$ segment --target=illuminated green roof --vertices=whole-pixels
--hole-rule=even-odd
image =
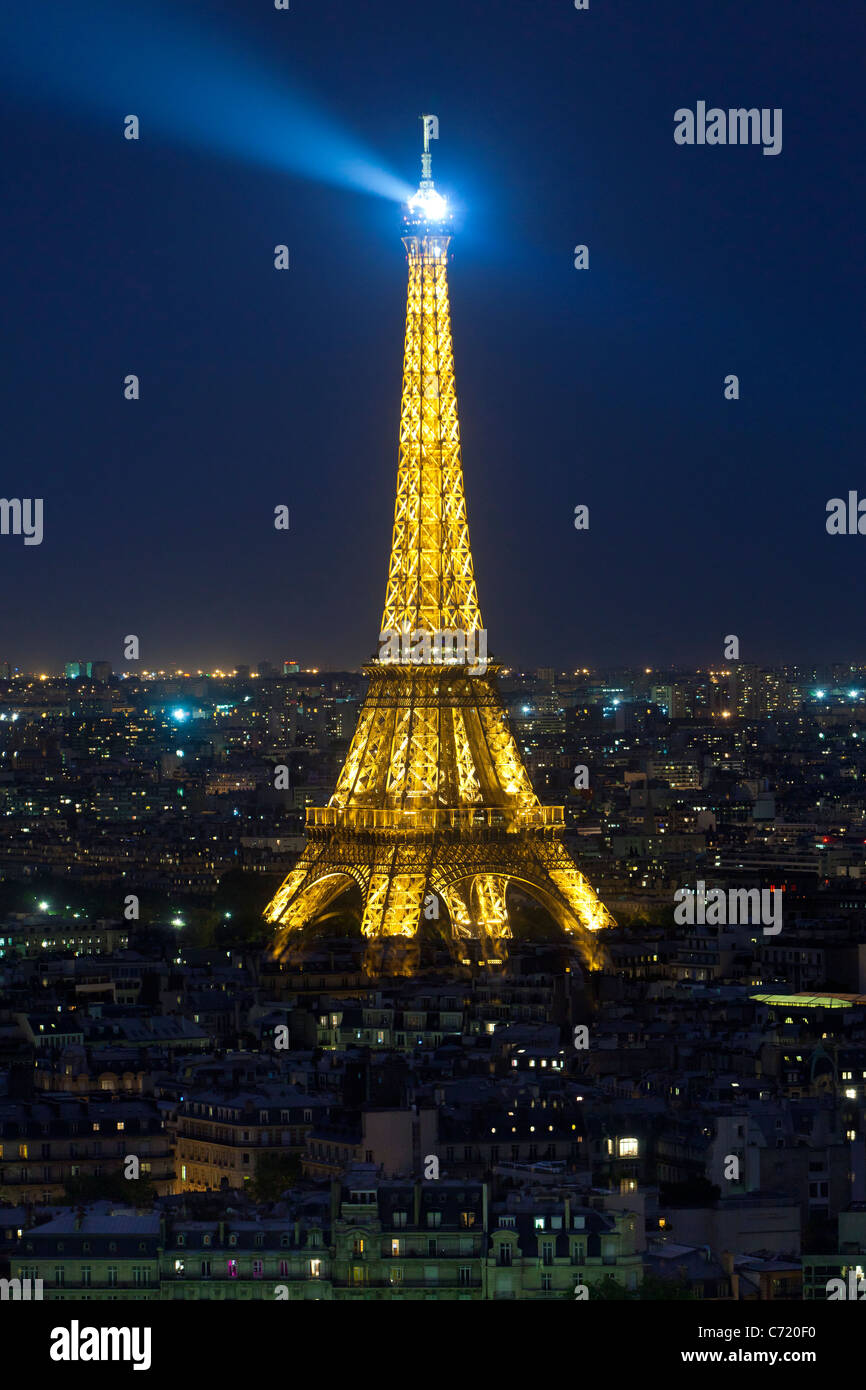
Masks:
[[[760,994],[749,996],[758,1002],[776,1006],[794,1008],[798,1007],[849,1008],[854,1004],[866,1003],[866,996],[860,995],[827,994],[821,995],[799,994]]]

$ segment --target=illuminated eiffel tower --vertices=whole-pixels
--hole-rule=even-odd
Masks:
[[[511,933],[507,896],[510,884],[537,900],[575,941],[585,966],[598,969],[605,957],[596,932],[614,923],[563,844],[564,808],[541,805],[530,783],[498,692],[495,667],[488,664],[470,547],[463,483],[446,267],[451,215],[432,181],[429,139],[435,119],[425,116],[421,185],[405,209],[403,239],[408,258],[408,286],[395,520],[378,659],[365,667],[369,688],[335,792],[325,808],[307,808],[307,847],[266,910],[266,919],[275,925],[274,958],[291,953],[300,933],[353,884],[360,891],[368,973],[409,974],[418,966],[420,923],[446,906],[456,956],[502,962]]]

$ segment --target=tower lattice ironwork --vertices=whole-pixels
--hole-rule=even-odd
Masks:
[[[447,272],[451,214],[432,181],[429,140],[432,118],[425,117],[421,185],[405,211],[403,237],[409,263],[396,506],[378,658],[364,668],[370,685],[347,756],[328,806],[307,809],[307,848],[266,909],[266,919],[275,925],[274,956],[290,951],[298,934],[353,885],[360,889],[367,969],[372,973],[410,974],[418,962],[420,923],[446,906],[454,946],[462,956],[470,948],[486,961],[503,960],[511,933],[507,896],[511,884],[538,900],[574,939],[587,966],[597,969],[605,956],[596,933],[613,922],[563,843],[564,808],[541,805],[532,787],[498,692],[495,666],[488,664],[468,531],[455,386]]]

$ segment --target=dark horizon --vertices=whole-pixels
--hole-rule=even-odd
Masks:
[[[807,662],[721,661],[690,665],[681,663],[645,667],[638,663],[603,663],[581,668],[541,661],[537,666],[502,663],[493,652],[490,657],[490,667],[504,678],[537,678],[539,672],[553,671],[555,679],[573,680],[581,676],[688,677],[710,674],[735,674],[738,668],[746,670],[797,672],[801,678],[829,683],[837,673],[840,688],[851,683],[842,677],[840,668],[866,676],[866,660]],[[368,661],[354,666],[344,665],[309,667],[297,661],[298,671],[284,672],[281,668],[285,658],[254,660],[212,665],[208,667],[153,667],[131,662],[128,670],[114,668],[109,679],[116,680],[238,679],[282,679],[299,680],[306,675],[322,679],[343,676],[363,677]],[[102,676],[66,675],[64,668],[50,669],[47,664],[29,669],[17,668],[3,658],[0,662],[0,673],[6,663],[10,668],[8,676],[0,675],[0,683],[26,679],[43,681],[80,680],[84,683],[105,684]],[[866,698],[866,690],[846,691],[844,695]],[[87,664],[91,658],[80,656],[65,664]],[[274,668],[262,674],[257,668],[262,663]],[[97,656],[90,664],[103,664]]]

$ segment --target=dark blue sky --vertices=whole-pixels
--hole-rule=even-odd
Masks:
[[[856,8],[792,0],[695,7],[694,0],[595,0],[581,13],[567,0],[441,0],[434,6],[294,0],[288,14],[251,1],[124,6],[51,1],[14,20],[2,70],[4,301],[2,497],[44,497],[44,544],[0,536],[0,658],[38,668],[80,657],[120,660],[123,634],[139,634],[144,664],[193,667],[296,656],[306,665],[354,666],[374,651],[393,515],[405,286],[399,203],[366,191],[339,172],[343,153],[365,157],[387,177],[417,183],[420,111],[439,115],[433,175],[460,205],[450,278],[466,487],[481,609],[495,656],[517,664],[696,663],[721,657],[724,634],[738,633],[744,660],[865,660],[862,607],[866,538],[826,535],[826,500],[865,486],[863,381],[862,18]],[[680,147],[673,142],[674,110],[696,105],[783,108],[783,152],[770,158],[757,147]],[[123,401],[123,377],[141,376],[141,401]],[[142,139],[123,140],[123,116],[140,115]],[[272,529],[275,504],[291,507],[290,532]],[[273,270],[273,246],[290,245],[291,270]],[[590,245],[590,271],[573,269],[574,244]],[[573,530],[575,504],[590,505],[590,531]],[[723,379],[739,374],[741,400],[724,400]]]

